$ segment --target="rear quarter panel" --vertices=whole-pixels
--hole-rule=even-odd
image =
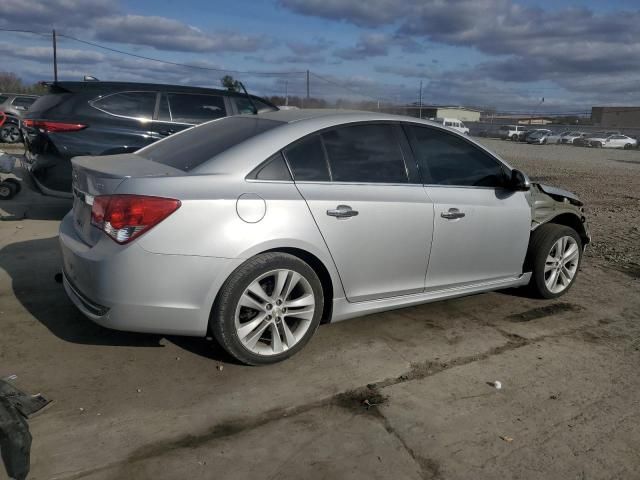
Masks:
[[[298,248],[313,254],[325,265],[331,276],[336,298],[345,295],[332,258],[306,203],[293,182],[251,182],[240,178],[224,175],[192,175],[181,177],[127,179],[118,188],[116,193],[125,193],[151,195],[181,199],[182,205],[176,212],[137,240],[138,244],[149,252],[168,255],[186,255],[229,258],[242,261],[267,250],[282,248]],[[243,195],[253,198],[248,202],[259,211],[263,204],[264,216],[260,219],[243,220],[238,213],[238,199]]]

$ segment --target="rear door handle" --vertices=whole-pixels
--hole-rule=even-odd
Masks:
[[[164,130],[160,130],[158,133],[163,136],[169,136],[176,132],[175,130],[170,129],[166,129]]]
[[[330,209],[326,211],[326,215],[338,218],[348,218],[356,216],[360,213],[354,210],[348,205],[339,205],[334,209]]]
[[[451,208],[447,211],[441,213],[441,217],[447,219],[457,219],[465,217],[465,213],[456,208]]]

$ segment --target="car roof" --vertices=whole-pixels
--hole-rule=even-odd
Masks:
[[[113,92],[129,90],[144,90],[167,91],[182,93],[214,93],[222,95],[235,96],[247,96],[242,92],[233,92],[225,89],[189,86],[170,84],[150,83],[128,82],[96,81],[61,81],[59,82],[46,83],[52,93],[60,93],[69,92],[74,93],[99,91],[100,92]],[[254,98],[259,98],[264,101],[265,100],[254,95],[250,96]]]

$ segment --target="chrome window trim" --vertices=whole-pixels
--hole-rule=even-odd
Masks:
[[[98,107],[93,103],[108,97],[119,94],[126,93],[155,93],[156,97],[155,104],[157,105],[158,100],[158,96],[162,93],[158,91],[152,91],[148,90],[144,91],[132,90],[134,91],[120,91],[112,93],[105,95],[100,95],[93,99],[88,101],[89,105],[93,108],[114,117],[127,119],[131,120],[135,120],[146,123],[155,121],[153,117],[155,113],[155,106],[150,118],[140,117],[135,117],[123,115],[115,114]]]

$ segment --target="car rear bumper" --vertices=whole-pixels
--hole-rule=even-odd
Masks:
[[[118,245],[106,236],[93,246],[86,245],[77,235],[73,226],[72,214],[68,214],[61,223],[59,237],[63,261],[63,283],[68,296],[83,314],[93,321],[105,327],[120,330],[151,333],[202,336],[206,335],[210,312],[217,290],[230,269],[235,268],[236,261],[224,258],[157,254],[146,251],[135,242],[129,245]]]

